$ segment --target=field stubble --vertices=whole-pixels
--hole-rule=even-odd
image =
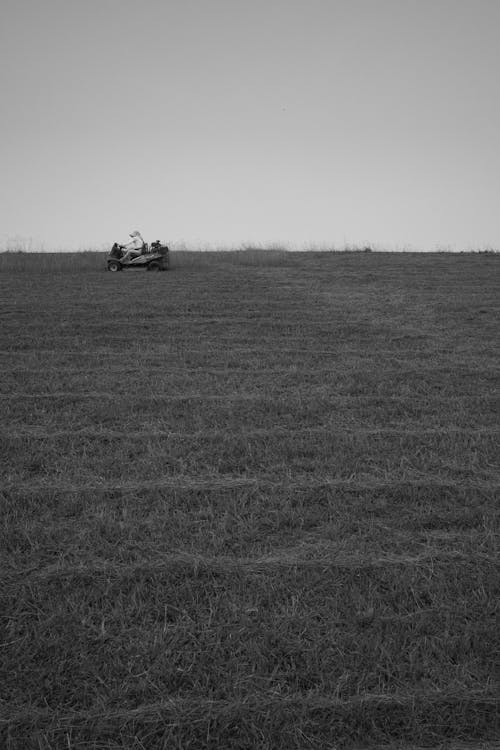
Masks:
[[[498,318],[497,257],[348,254],[255,254],[174,258],[170,274],[110,274],[87,267],[58,266],[59,273],[11,267],[0,274],[1,545],[2,563],[0,740],[6,748],[232,748],[482,748],[498,747],[499,572],[498,373],[495,327]]]

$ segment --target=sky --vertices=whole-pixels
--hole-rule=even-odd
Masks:
[[[370,245],[376,248],[428,250],[500,247],[500,0],[2,0],[0,11],[0,87],[2,107],[0,122],[0,248],[22,243],[47,250],[99,247],[126,240],[130,231],[138,228],[146,239],[204,247],[281,244],[296,248]]]

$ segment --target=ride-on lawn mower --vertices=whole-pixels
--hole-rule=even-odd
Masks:
[[[158,239],[149,246],[144,242],[140,255],[125,261],[122,260],[125,254],[121,245],[114,243],[107,261],[107,267],[108,271],[115,272],[121,271],[125,268],[145,268],[149,271],[163,271],[169,269],[169,249],[167,245],[162,245]]]

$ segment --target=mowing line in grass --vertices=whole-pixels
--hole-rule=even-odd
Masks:
[[[475,554],[452,550],[431,550],[416,556],[402,555],[363,558],[362,556],[345,557],[335,551],[325,555],[325,548],[319,548],[323,554],[319,554],[313,559],[283,554],[276,556],[271,555],[261,558],[238,559],[233,557],[211,557],[186,553],[166,554],[157,560],[151,560],[129,564],[122,564],[114,562],[87,563],[71,567],[64,563],[60,563],[30,570],[12,571],[0,571],[0,579],[6,584],[21,580],[25,582],[67,578],[76,580],[80,577],[109,577],[132,576],[137,573],[162,575],[170,570],[184,569],[188,575],[192,572],[196,575],[202,569],[208,573],[239,571],[263,574],[280,569],[303,570],[319,569],[325,572],[330,571],[361,570],[392,567],[417,569],[424,568],[432,571],[434,565],[452,562],[474,565],[488,565],[497,570],[498,557],[479,551]]]

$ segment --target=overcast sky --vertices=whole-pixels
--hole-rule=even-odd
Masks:
[[[138,228],[146,238],[213,246],[282,242],[293,246],[361,244],[420,249],[500,246],[500,0],[2,0],[0,12],[0,85],[2,93],[0,211],[0,246],[18,236],[50,248],[97,246],[125,239],[130,231]]]

